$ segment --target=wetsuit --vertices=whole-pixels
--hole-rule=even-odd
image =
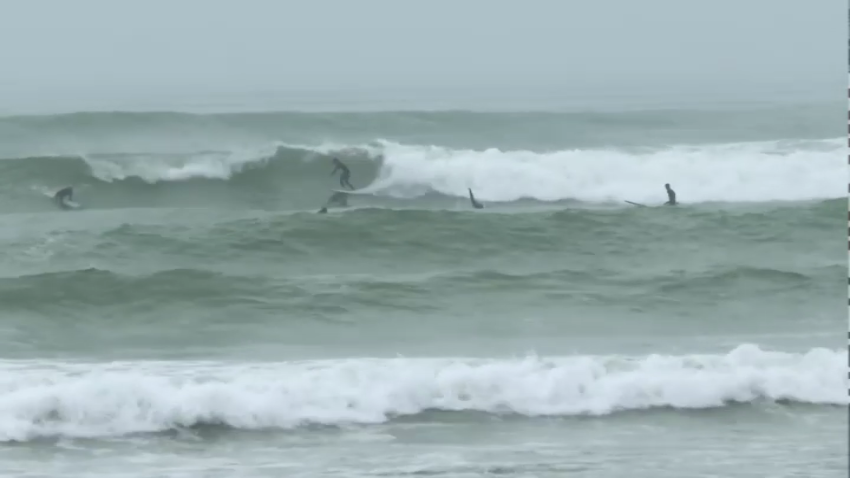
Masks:
[[[677,205],[676,197],[676,193],[671,188],[669,184],[665,184],[665,188],[667,192],[668,196],[668,201],[664,204],[668,206],[673,206]]]
[[[55,193],[54,198],[57,201],[63,201],[67,198],[69,200],[73,200],[73,187],[67,187],[60,190]]]
[[[470,200],[473,207],[477,209],[482,209],[484,206],[482,204],[475,200],[474,196],[470,188],[469,190],[468,188]]]
[[[54,200],[58,206],[64,209],[67,209],[71,207],[66,202],[66,200],[73,200],[73,187],[66,187],[56,192],[53,197]]]
[[[335,158],[334,159],[335,168],[330,175],[334,175],[338,170],[341,171],[340,178],[340,185],[343,187],[347,187],[352,190],[356,188],[349,182],[350,174],[350,170],[342,162]]]

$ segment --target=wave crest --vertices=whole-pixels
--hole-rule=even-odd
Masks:
[[[130,195],[142,191],[202,196],[197,200],[216,203],[225,184],[229,195],[247,200],[261,196],[283,198],[288,204],[314,208],[318,196],[339,185],[331,176],[330,156],[338,156],[352,168],[352,180],[358,188],[367,188],[372,194],[400,201],[434,197],[465,198],[470,187],[479,199],[492,203],[532,200],[548,202],[570,200],[593,203],[632,201],[658,205],[667,199],[662,184],[671,182],[683,204],[710,202],[751,202],[811,200],[844,197],[842,142],[837,141],[733,144],[706,146],[683,146],[641,151],[611,150],[563,150],[547,152],[455,149],[437,146],[408,145],[385,141],[356,145],[273,145],[235,151],[208,151],[191,154],[122,154],[25,158],[0,161],[0,175],[12,191],[22,183],[43,188],[74,184],[90,188],[85,194],[97,202],[100,196],[128,196],[120,204],[131,204]]]
[[[584,356],[555,359],[528,358],[511,360],[431,359],[316,361],[277,364],[141,363],[45,366],[16,362],[2,363],[0,410],[0,441],[20,441],[43,437],[98,437],[162,431],[206,425],[220,425],[243,430],[288,429],[308,425],[380,424],[397,417],[414,416],[429,411],[478,412],[527,416],[605,416],[621,411],[659,408],[702,409],[763,401],[781,401],[826,405],[847,405],[846,351],[815,349],[803,354],[764,351],[753,345],[743,345],[724,355],[617,357]]]

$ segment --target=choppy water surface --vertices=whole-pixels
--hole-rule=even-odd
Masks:
[[[7,476],[485,476],[838,476],[846,472],[847,376],[845,278],[846,142],[824,109],[802,107],[786,110],[565,113],[398,113],[189,115],[165,113],[91,113],[0,119],[0,471]],[[339,183],[329,175],[334,155],[352,167],[352,182],[368,194],[349,196],[349,206],[315,214]],[[59,211],[46,195],[64,185],[75,185],[81,210]],[[674,185],[681,207],[639,208],[624,201],[658,206],[666,200],[663,183]],[[469,208],[468,187],[487,208]]]

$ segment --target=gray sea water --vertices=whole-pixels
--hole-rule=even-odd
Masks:
[[[843,105],[798,104],[682,109],[478,113],[455,111],[182,114],[178,113],[85,113],[0,117],[0,475],[40,477],[405,477],[742,477],[845,477],[847,465],[846,155]],[[367,193],[349,196],[349,205],[316,214],[339,183],[331,174],[333,156],[351,166],[353,184]],[[65,185],[74,185],[80,210],[59,210],[47,196]],[[656,206],[666,201],[664,183],[674,186],[680,207],[636,207],[624,201]],[[486,207],[480,211],[469,207],[468,187]]]

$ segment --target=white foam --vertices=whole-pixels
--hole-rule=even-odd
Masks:
[[[107,182],[124,180],[130,178],[137,178],[149,183],[180,181],[192,179],[208,179],[227,180],[250,166],[261,166],[275,156],[280,147],[302,152],[300,161],[311,161],[330,155],[365,153],[373,159],[379,155],[380,148],[373,145],[347,145],[335,143],[326,143],[319,145],[290,144],[275,142],[253,147],[239,147],[231,150],[188,153],[148,153],[124,154],[117,158],[82,154],[78,154],[90,168],[94,177]],[[287,157],[290,161],[292,156]]]
[[[432,192],[466,198],[468,188],[472,188],[479,199],[490,202],[503,202],[530,199],[545,201],[576,199],[589,202],[622,202],[626,200],[660,204],[667,200],[663,185],[670,182],[682,203],[788,201],[840,198],[846,194],[846,139],[812,141],[749,143],[695,146],[677,146],[641,153],[610,149],[586,150],[565,150],[548,152],[452,149],[438,146],[408,145],[385,141],[362,145],[326,144],[315,146],[278,143],[229,152],[177,155],[170,159],[145,155],[118,161],[86,158],[95,176],[106,181],[137,177],[149,182],[172,181],[200,178],[227,180],[249,165],[266,162],[279,146],[303,152],[302,161],[309,161],[329,155],[362,156],[373,159],[382,158],[384,166],[367,190],[396,197],[413,198]],[[277,160],[293,160],[291,155]]]
[[[471,187],[479,199],[486,201],[513,201],[524,198],[548,201],[575,199],[591,202],[634,201],[659,204],[667,200],[663,185],[669,182],[677,192],[679,201],[685,203],[716,201],[745,202],[838,198],[846,195],[846,139],[788,143],[749,143],[699,146],[679,146],[639,154],[614,150],[567,150],[544,153],[490,149],[479,151],[405,145],[384,142],[385,169],[376,184],[392,195],[409,197],[433,191],[448,195],[465,196]]]
[[[274,144],[256,148],[241,149],[233,151],[197,153],[189,155],[176,155],[169,157],[160,154],[156,155],[142,154],[124,156],[119,161],[82,156],[91,169],[94,176],[108,182],[135,177],[150,183],[165,181],[182,181],[195,178],[227,180],[247,166],[254,165],[267,161],[275,152]]]
[[[398,415],[414,415],[427,410],[472,411],[521,414],[527,416],[609,415],[618,411],[666,407],[693,409],[720,407],[730,402],[748,403],[763,400],[784,400],[803,403],[847,405],[847,352],[815,349],[803,354],[764,351],[753,345],[743,345],[724,355],[621,357],[582,356],[547,359],[532,357],[510,360],[458,359],[360,359],[259,364],[148,362],[100,364],[66,364],[8,361],[0,363],[0,441],[23,440],[46,436],[95,437],[159,431],[200,424],[220,424],[241,429],[292,428],[308,424],[342,425],[383,423]]]

